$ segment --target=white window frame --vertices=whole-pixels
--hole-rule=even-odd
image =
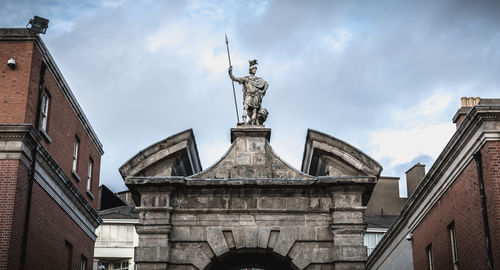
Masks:
[[[432,246],[431,244],[427,246],[426,251],[428,259],[428,262],[429,270],[434,270],[433,258],[432,253]]]
[[[42,95],[41,108],[41,129],[46,132],[47,132],[48,114],[49,112],[50,96],[47,91],[43,91]]]
[[[83,255],[81,255],[80,268],[80,270],[86,270],[87,264],[87,258]]]
[[[448,229],[450,237],[452,253],[453,267],[454,270],[458,270],[458,252],[456,240],[456,233],[455,224],[453,221],[448,227]]]
[[[88,170],[87,181],[87,191],[90,192],[91,192],[92,173],[93,169],[93,162],[92,158],[89,158]]]
[[[80,140],[79,141],[78,137],[75,137],[74,146],[73,156],[72,171],[73,172],[76,174],[78,162],[78,156]]]
[[[364,244],[367,248],[367,255],[369,256],[371,253],[376,247],[383,237],[383,236],[387,231],[387,229],[383,229],[379,228],[376,229],[372,228],[368,228],[363,238]],[[370,236],[374,236],[375,241],[375,245],[374,246],[368,245],[370,244],[369,239]]]

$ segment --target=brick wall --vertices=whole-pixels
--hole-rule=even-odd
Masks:
[[[426,247],[431,243],[435,269],[453,269],[451,243],[448,228],[449,224],[455,222],[459,267],[466,269],[487,269],[487,258],[480,195],[476,163],[473,159],[413,232],[413,251],[414,269],[428,269]],[[491,230],[494,255],[499,259],[499,223],[498,214],[500,199],[499,193],[500,165],[500,144],[496,142],[489,142],[482,147],[483,161],[483,175],[486,191],[490,230]]]
[[[488,212],[488,218],[494,262],[494,269],[500,269],[500,142],[489,142],[482,148],[483,177],[487,201],[486,201]]]
[[[72,107],[57,83],[54,75],[48,67],[45,74],[45,81],[44,85],[51,97],[49,104],[49,114],[47,132],[50,138],[51,142],[42,135],[43,140],[42,144],[56,161],[63,171],[73,182],[96,210],[99,181],[101,156],[88,135]],[[40,73],[42,62],[42,53],[34,47],[34,42],[0,42],[0,59],[14,58],[18,66],[13,70],[6,65],[0,64],[0,123],[4,124],[27,123],[35,126],[37,108],[38,104]],[[80,142],[77,171],[78,178],[72,175],[72,161],[75,136],[79,138]],[[95,198],[86,194],[88,165],[90,157],[93,161],[93,170],[91,192]]]
[[[0,192],[1,196],[0,197],[0,269],[6,269],[9,253],[9,249],[11,237],[11,231],[13,219],[15,197],[18,174],[20,163],[18,160],[0,160]]]
[[[33,48],[33,43],[29,42],[0,42],[0,58],[2,62],[0,64],[0,123],[24,123],[28,91],[30,81],[31,63]],[[6,61],[11,58],[15,59],[17,66],[14,70],[6,65]]]
[[[53,200],[38,183],[34,182],[33,193],[28,240],[27,253],[26,269],[68,269],[67,264],[67,253],[66,240],[73,245],[72,264],[70,269],[79,269],[81,254],[87,258],[87,269],[90,270],[93,259],[93,250],[94,242],[74,222]]]
[[[49,140],[42,135],[42,144],[66,174],[95,209],[97,209],[100,161],[101,155],[90,138],[73,108],[56,81],[55,76],[48,67],[45,74],[45,87],[50,95],[48,129]],[[28,238],[26,269],[79,269],[81,254],[87,258],[87,269],[91,269],[93,256],[93,241],[35,181],[33,189]],[[21,124],[26,123],[35,126],[38,107],[40,72],[42,64],[42,54],[32,41],[10,41],[0,40],[0,60],[14,58],[17,65],[16,69],[10,69],[3,61],[0,65],[0,124]],[[19,269],[22,246],[29,174],[29,169],[18,160],[0,160],[0,269]],[[75,136],[79,137],[80,145],[77,172],[81,181],[71,175],[73,151]],[[86,194],[87,186],[87,174],[89,158],[93,160],[92,192],[95,198]],[[16,33],[21,35],[29,35],[26,29],[0,29],[3,34]],[[68,252],[67,243],[73,245],[71,266],[67,267]]]
[[[31,52],[32,57],[31,62],[31,70],[29,80],[28,94],[24,123],[32,124],[34,127],[35,125],[37,108],[38,104],[39,89],[40,83],[40,75],[42,64],[42,57],[41,53],[38,49],[34,49],[32,53]]]
[[[14,208],[12,220],[11,233],[10,243],[9,250],[9,256],[8,269],[18,269],[20,261],[22,246],[24,229],[24,225],[26,208],[28,188],[29,174],[29,168],[24,165],[23,163],[19,163],[19,167],[17,179],[15,199],[13,203],[14,203]]]
[[[51,97],[49,104],[49,114],[47,132],[52,141],[43,140],[43,145],[56,161],[63,171],[73,182],[92,205],[97,210],[97,201],[99,177],[100,161],[101,157],[70,104],[59,87],[52,73],[48,69],[45,75],[45,87]],[[77,170],[76,171],[80,181],[72,173],[73,151],[74,147],[75,135],[80,140],[79,147]],[[86,194],[87,186],[87,176],[89,160],[91,157],[93,161],[93,171],[91,192],[96,198],[92,200],[90,196]]]

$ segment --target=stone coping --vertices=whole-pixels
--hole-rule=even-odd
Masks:
[[[197,186],[276,186],[308,186],[319,185],[324,186],[340,184],[375,184],[377,180],[376,176],[356,177],[335,177],[321,176],[323,177],[318,177],[312,180],[296,179],[271,178],[265,179],[246,179],[242,178],[236,179],[193,180],[182,177],[133,177],[126,180],[126,186],[151,185],[164,185],[169,186],[174,185]]]

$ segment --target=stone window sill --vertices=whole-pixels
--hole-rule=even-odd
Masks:
[[[87,190],[86,193],[91,200],[94,200],[95,198],[93,194],[92,194],[90,190]]]
[[[42,129],[39,130],[40,132],[48,143],[51,143],[52,141],[52,140],[46,131]]]
[[[76,172],[77,171],[72,170],[72,172],[71,173],[74,178],[79,182],[81,181],[81,179]]]

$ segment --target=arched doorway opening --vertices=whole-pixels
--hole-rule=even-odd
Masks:
[[[204,270],[245,270],[250,269],[261,270],[298,270],[289,259],[278,254],[269,249],[254,249],[239,249],[230,251],[214,259]]]

